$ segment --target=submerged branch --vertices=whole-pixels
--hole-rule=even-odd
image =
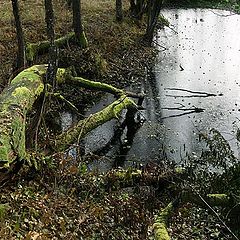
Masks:
[[[81,134],[80,139],[84,138],[85,137],[87,133],[106,122],[114,118],[118,119],[123,109],[130,108],[137,108],[136,104],[125,95],[123,95],[117,100],[102,110],[88,117],[87,120],[82,120],[77,123],[77,125],[65,132],[59,135],[53,143],[53,146],[56,151],[63,151],[67,149],[72,144],[78,140],[79,140],[79,135],[81,131]]]
[[[176,108],[172,107],[174,108],[168,107],[170,108],[165,107],[167,108],[163,108],[161,109],[169,110],[173,110],[188,111],[193,111],[199,113],[197,112],[202,112],[205,110],[202,108],[195,107],[193,108],[183,108],[179,107],[181,108],[174,107]]]

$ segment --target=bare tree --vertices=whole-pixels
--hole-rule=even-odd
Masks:
[[[18,0],[12,0],[12,5],[13,13],[15,21],[15,25],[17,34],[18,50],[17,56],[16,69],[18,69],[25,68],[26,64],[25,49],[25,44],[23,31],[21,21],[21,17],[19,11],[19,5]]]
[[[79,0],[72,0],[72,4],[73,18],[73,25],[76,39],[79,45],[84,48],[88,46],[87,38],[86,37],[83,29],[81,17],[81,1]]]
[[[158,19],[160,12],[160,11],[162,7],[163,0],[149,0],[148,9],[148,14],[147,27],[145,35],[145,39],[148,44],[150,45],[152,42],[154,34],[154,31],[157,24]]]
[[[47,26],[46,31],[47,29],[48,41],[50,42],[49,55],[48,67],[46,71],[46,76],[44,79],[44,86],[43,97],[41,100],[41,106],[38,107],[35,117],[32,120],[28,128],[28,134],[30,137],[29,141],[25,143],[29,146],[27,147],[35,145],[35,149],[37,152],[38,136],[38,132],[41,122],[46,111],[47,106],[45,105],[47,104],[46,99],[46,92],[49,91],[48,86],[49,85],[53,86],[52,87],[51,89],[53,92],[56,85],[56,77],[58,66],[58,58],[57,54],[58,50],[55,44],[55,34],[54,27],[55,23],[53,6],[52,1],[53,0],[46,0],[44,1],[45,7],[45,21]]]
[[[130,0],[130,9],[131,13],[136,19],[141,20],[143,15],[146,11],[146,8],[148,4],[149,0]]]
[[[55,34],[54,27],[55,23],[53,6],[52,1],[53,0],[45,0],[45,20],[47,27],[47,31],[48,39],[50,43],[49,57],[49,61],[46,79],[47,83],[50,83],[53,87],[54,89],[55,85],[55,78],[58,66],[58,59],[57,52],[57,48],[54,41],[55,41]]]

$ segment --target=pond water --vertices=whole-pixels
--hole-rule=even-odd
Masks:
[[[169,20],[171,27],[159,31],[154,41],[159,52],[154,69],[149,73],[145,81],[137,89],[146,93],[146,97],[143,104],[145,108],[139,117],[147,119],[132,140],[128,140],[132,144],[127,144],[126,132],[114,139],[105,154],[105,161],[95,162],[92,166],[107,168],[113,165],[112,158],[117,156],[118,161],[126,160],[122,165],[130,165],[134,162],[139,163],[144,163],[150,160],[166,158],[179,162],[188,153],[199,154],[203,146],[198,140],[198,132],[206,132],[212,128],[217,128],[229,142],[237,155],[239,151],[234,138],[236,127],[240,122],[240,16],[232,14],[226,11],[203,9],[170,9],[161,12]],[[116,121],[112,121],[98,128],[85,139],[86,152],[93,152],[108,142],[114,135]],[[112,100],[109,96],[108,98],[96,105],[89,113],[97,111]]]

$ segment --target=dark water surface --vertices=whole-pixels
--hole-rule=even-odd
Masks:
[[[212,128],[217,128],[229,142],[237,155],[239,151],[234,136],[236,132],[236,126],[240,124],[240,15],[231,15],[228,11],[195,9],[181,10],[172,9],[161,12],[168,19],[172,27],[159,31],[155,40],[156,47],[159,51],[155,67],[146,80],[138,88],[146,93],[144,104],[145,110],[141,112],[140,118],[147,119],[136,134],[130,147],[127,143],[126,136],[126,129],[121,137],[117,137],[105,154],[104,161],[92,164],[97,167],[106,168],[113,166],[113,155],[121,162],[126,157],[125,166],[134,163],[144,163],[150,160],[166,158],[179,162],[187,154],[199,154],[203,146],[198,140],[198,132],[206,132]],[[87,137],[85,142],[86,152],[93,152],[108,142],[114,135],[116,121],[112,121],[98,128]],[[111,101],[110,97],[95,106],[89,113],[96,112]]]

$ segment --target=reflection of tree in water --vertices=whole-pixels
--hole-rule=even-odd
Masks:
[[[156,79],[155,72],[154,73],[153,69],[150,69],[148,73],[148,77],[145,84],[144,88],[147,93],[147,97],[144,102],[144,106],[146,110],[145,109],[145,114],[144,114],[147,120],[154,121],[160,121],[161,117],[161,106],[159,97],[160,93]]]
[[[124,166],[125,161],[128,153],[133,143],[134,138],[138,130],[141,126],[143,122],[141,120],[136,122],[135,119],[135,117],[137,110],[129,111],[127,111],[125,121],[124,119],[124,124],[127,130],[126,134],[126,138],[122,141],[120,139],[120,143],[119,154],[116,156],[114,164],[115,167]]]

